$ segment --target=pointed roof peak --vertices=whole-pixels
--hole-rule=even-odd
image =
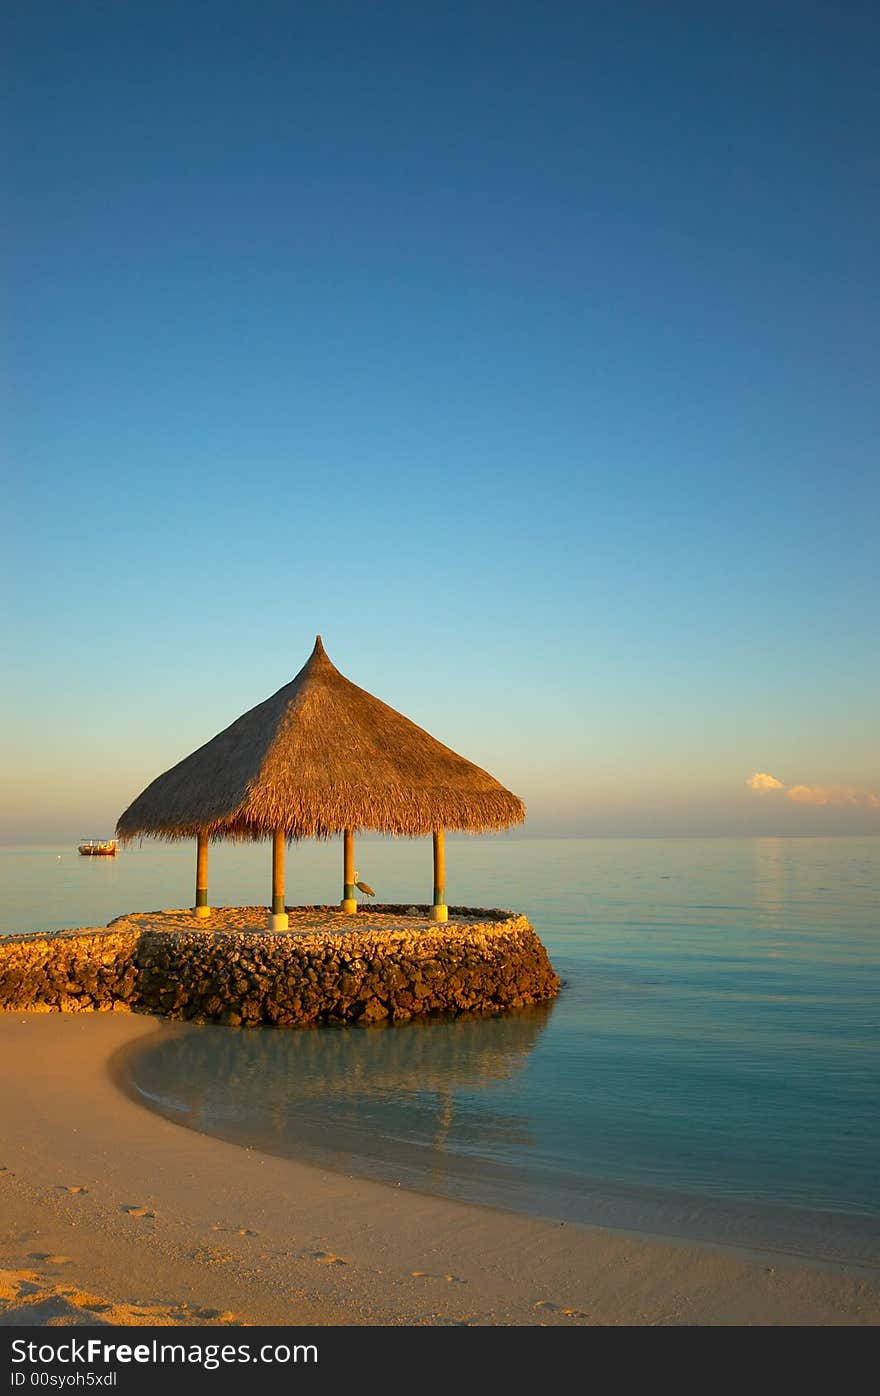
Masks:
[[[307,669],[322,663],[333,667],[322,641],[321,635],[319,633],[316,637],[314,646],[305,667]]]

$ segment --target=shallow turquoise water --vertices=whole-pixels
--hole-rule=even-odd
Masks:
[[[288,1033],[169,1025],[127,1061],[131,1087],[145,1103],[190,1126],[258,1147],[416,1187],[555,1217],[880,1264],[880,882],[880,840],[492,840],[449,841],[450,901],[518,907],[530,915],[566,985],[553,1005],[492,1020]],[[101,922],[122,911],[188,902],[192,851],[144,846],[105,866],[53,850],[0,851],[1,928]],[[363,841],[357,860],[383,901],[424,899],[431,852],[420,844]],[[264,902],[268,850],[243,849],[212,854],[212,895],[217,901]],[[338,848],[302,847],[290,855],[289,900],[323,901],[337,896]]]

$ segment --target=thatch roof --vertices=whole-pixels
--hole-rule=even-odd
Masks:
[[[410,836],[423,835],[437,828],[472,831],[506,828],[525,819],[524,803],[485,771],[465,760],[393,709],[346,679],[328,659],[319,636],[308,662],[291,683],[242,716],[191,755],[154,780],[120,817],[116,831],[124,842],[142,834],[174,839],[208,833],[212,838],[261,839],[278,826],[291,838],[331,836],[347,828]]]

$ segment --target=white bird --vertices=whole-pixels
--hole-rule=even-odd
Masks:
[[[354,886],[365,895],[372,897],[375,897],[375,891],[366,882],[358,880],[359,874],[357,870],[354,870]]]

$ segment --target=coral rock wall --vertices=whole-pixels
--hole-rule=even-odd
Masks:
[[[560,986],[543,945],[525,917],[506,912],[451,908],[451,921],[438,925],[426,920],[425,909],[383,907],[359,917],[357,929],[333,908],[294,909],[288,934],[241,926],[243,912],[215,911],[209,921],[195,922],[186,911],[125,916],[108,927],[0,938],[0,1009],[51,1011],[141,1011],[200,1022],[251,1025],[303,1026],[330,1022],[377,1023],[425,1016],[494,1013],[552,998]],[[265,910],[253,907],[251,919],[257,927]]]

